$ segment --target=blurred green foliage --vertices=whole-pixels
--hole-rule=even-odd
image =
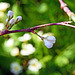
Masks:
[[[15,41],[14,46],[19,48],[20,51],[21,49],[21,42],[19,42],[17,38],[21,36],[27,32],[15,33],[11,34],[2,36],[0,36],[0,75],[12,75],[10,71],[10,64],[14,61],[16,61],[22,64],[23,66],[23,60],[27,60],[27,61],[33,58],[37,58],[42,64],[43,66],[39,72],[40,73],[32,73],[28,71],[27,70],[27,66],[24,66],[25,69],[24,70],[20,75],[52,75],[72,75],[74,72],[74,75],[75,75],[74,70],[75,72],[75,29],[69,27],[61,26],[50,26],[39,29],[35,32],[37,32],[41,30],[45,33],[49,33],[47,32],[53,33],[56,38],[56,42],[52,48],[50,49],[46,48],[41,40],[40,42],[38,38],[36,35],[35,35],[31,33],[30,34],[32,38],[28,43],[31,43],[36,49],[36,51],[32,54],[28,56],[16,56],[14,57],[10,55],[10,52],[12,48],[8,48],[4,46],[4,42],[10,38],[13,38]],[[49,23],[53,23],[65,21],[68,21],[69,19],[66,13],[60,8],[60,4],[59,4],[58,0],[0,0],[0,2],[6,2],[10,4],[10,8],[8,8],[5,12],[4,11],[5,15],[3,20],[0,20],[0,22],[4,22],[5,18],[6,20],[6,15],[8,10],[12,10],[14,13],[14,17],[15,19],[17,15],[18,17],[20,14],[23,18],[23,20],[12,28],[11,30],[22,29],[35,26],[41,24]],[[75,0],[64,0],[67,4],[70,9],[74,12],[75,12]],[[75,25],[75,23],[72,24]]]

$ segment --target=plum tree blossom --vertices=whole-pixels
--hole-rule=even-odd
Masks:
[[[11,6],[10,5],[10,4],[5,2],[0,2],[0,11],[4,11]]]
[[[31,45],[33,44],[26,44],[28,45],[23,45],[23,48],[20,52],[21,55],[26,56],[27,56],[35,52],[35,48]]]
[[[10,53],[12,56],[16,56],[19,55],[19,48],[16,47],[12,49]]]
[[[44,43],[47,48],[52,48],[54,43],[55,43],[56,39],[54,36],[49,36],[43,39]]]
[[[27,33],[24,34],[24,35],[18,38],[18,40],[22,42],[27,41],[31,39],[31,35]]]
[[[23,68],[20,64],[16,62],[12,62],[10,66],[10,71],[15,75],[17,75],[22,72]]]
[[[0,23],[0,30],[3,30],[4,26],[4,24],[2,23]]]
[[[12,47],[14,44],[14,39],[11,38],[7,40],[4,44],[6,47]]]
[[[35,72],[39,71],[42,67],[41,63],[35,58],[33,59],[31,59],[28,64],[29,64],[28,69],[31,71],[35,71]]]

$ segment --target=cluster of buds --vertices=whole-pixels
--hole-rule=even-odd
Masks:
[[[16,19],[13,18],[13,11],[9,10],[7,14],[7,17],[5,26],[4,30],[8,30],[7,31],[11,29],[13,25],[14,25],[21,21],[22,19],[22,17],[20,16],[16,17]],[[45,38],[46,37],[42,37],[35,32],[33,31],[35,30],[30,31],[40,37],[43,41],[45,46],[48,48],[52,48],[54,43],[55,43],[56,39],[54,36],[49,36]],[[25,37],[21,38],[24,39],[24,38]],[[27,36],[27,38],[28,38],[28,37]]]
[[[9,10],[7,14],[6,24],[5,25],[5,29],[9,30],[13,27],[12,26],[16,24],[22,20],[22,17],[20,16],[16,17],[16,19],[13,18],[13,11]]]

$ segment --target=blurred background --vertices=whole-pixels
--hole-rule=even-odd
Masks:
[[[44,45],[42,40],[37,36],[35,34],[24,32],[8,34],[6,35],[0,36],[0,75],[75,75],[75,29],[73,28],[68,27],[64,26],[50,26],[42,28],[35,30],[39,35],[44,36],[52,35],[56,37],[56,42],[53,46],[53,47],[49,49]],[[60,4],[59,4],[58,0],[0,0],[0,30],[4,27],[5,21],[7,18],[7,12],[10,10],[12,10],[14,14],[14,19],[18,16],[22,16],[23,18],[23,20],[17,24],[13,26],[11,30],[23,29],[26,28],[33,27],[40,24],[53,23],[65,21],[68,21],[69,19],[69,18],[65,12],[60,8]],[[67,4],[71,11],[75,12],[75,0],[64,0]],[[71,23],[74,25],[75,25],[75,23]]]

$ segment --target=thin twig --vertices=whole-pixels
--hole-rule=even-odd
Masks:
[[[8,30],[0,31],[0,36],[11,33],[24,32],[31,32],[40,28],[48,26],[57,25],[61,25],[70,27],[75,28],[75,26],[68,24],[73,22],[71,21],[66,21],[66,22],[54,23],[45,24],[36,26],[31,28],[22,29],[18,30],[14,30],[10,31]]]

